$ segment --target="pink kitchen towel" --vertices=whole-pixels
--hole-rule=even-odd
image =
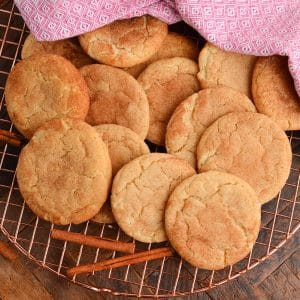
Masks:
[[[289,56],[289,68],[293,78],[298,95],[300,95],[300,0],[131,0],[105,0],[14,0],[31,32],[39,40],[57,40],[75,36],[95,29],[116,20],[147,14],[154,16],[170,24],[183,20],[198,31],[204,38],[225,50],[263,56],[276,54]]]

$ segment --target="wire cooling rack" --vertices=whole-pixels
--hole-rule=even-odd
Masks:
[[[300,171],[300,132],[294,132],[287,133],[293,150],[293,160],[289,178],[278,197],[263,206],[262,211],[262,223],[258,239],[250,254],[242,261],[228,268],[218,271],[211,271],[201,270],[193,267],[178,257],[172,257],[121,268],[98,272],[89,276],[78,276],[74,278],[73,282],[96,291],[108,291],[117,295],[152,297],[164,297],[193,294],[213,288],[239,276],[256,266],[271,255],[289,239],[300,227],[299,175]],[[88,222],[80,225],[60,226],[54,226],[36,217],[26,206],[19,192],[15,175],[15,170],[20,150],[8,145],[1,145],[0,150],[0,229],[17,248],[36,263],[64,278],[66,269],[79,264],[90,263],[117,256],[115,252],[85,247],[51,239],[49,234],[51,229],[56,228],[124,241],[131,241],[116,225],[105,225]],[[19,60],[21,47],[28,32],[22,18],[14,5],[10,2],[0,10],[0,128],[11,131],[15,130],[7,114],[4,98],[4,87],[7,76],[14,64]],[[149,249],[161,246],[141,243],[136,242],[137,249]]]

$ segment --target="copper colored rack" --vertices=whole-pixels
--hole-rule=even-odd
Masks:
[[[117,295],[148,297],[166,297],[192,294],[211,289],[239,276],[256,266],[273,254],[276,250],[286,243],[300,227],[299,175],[300,171],[300,132],[295,131],[287,133],[293,150],[293,163],[287,183],[276,198],[262,207],[262,223],[258,239],[250,254],[242,261],[225,269],[218,271],[208,271],[195,268],[176,256],[126,267],[97,272],[88,276],[76,276],[72,281],[77,284],[96,291],[107,291]],[[80,225],[56,226],[37,218],[25,204],[19,192],[15,174],[15,170],[20,149],[7,145],[0,145],[0,229],[16,247],[30,259],[61,277],[67,279],[65,272],[67,268],[82,264],[91,263],[118,256],[116,252],[91,248],[51,239],[49,230],[56,228],[124,241],[132,241],[115,225],[107,225],[88,222]],[[4,7],[0,8],[0,129],[16,132],[7,114],[4,96],[4,88],[7,76],[14,65],[20,58],[20,51],[28,31],[17,9],[10,0]],[[167,244],[154,245],[135,242],[138,250],[152,249]]]

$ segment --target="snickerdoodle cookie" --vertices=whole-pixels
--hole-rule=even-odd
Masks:
[[[37,130],[30,141],[23,149],[20,155],[17,170],[17,178],[21,194],[25,201],[35,214],[44,219],[56,224],[63,225],[70,223],[78,224],[87,220],[93,217],[97,214],[107,198],[111,181],[111,163],[106,145],[99,136],[96,130],[85,122],[73,119],[53,119],[46,123]]]
[[[147,15],[145,16],[137,17],[130,19],[122,20],[118,20],[93,31],[79,36],[79,41],[82,47],[87,54],[96,60],[102,63],[118,67],[130,67],[148,60],[161,46],[167,34],[168,30],[167,24],[151,16]]]
[[[211,125],[203,134],[198,145],[197,150],[198,168],[200,172],[211,170],[217,170],[227,172],[237,176],[249,183],[257,193],[260,202],[264,203],[276,196],[285,183],[288,177],[290,169],[292,156],[290,143],[285,133],[281,129],[273,120],[262,114],[247,112],[234,112],[226,115],[220,118]]]
[[[146,154],[150,152],[148,147],[140,137],[134,132],[128,128],[121,126],[113,124],[102,124],[94,127],[99,135],[107,146],[111,160],[112,164],[112,172],[113,176],[117,173],[120,168],[127,163],[137,157]]]
[[[179,104],[168,123],[166,135],[166,144],[167,152],[176,156],[187,160],[192,166],[196,168],[196,148],[201,136],[207,127],[220,117],[228,113],[236,111],[244,111],[255,112],[256,110],[251,100],[245,95],[231,88],[223,86],[218,86],[216,87],[202,90],[198,93],[194,94]]]
[[[113,124],[102,124],[94,127],[101,138],[104,142],[108,148],[110,159],[111,157],[112,169],[112,175],[115,176],[119,169],[124,165],[135,158],[150,152],[148,147],[140,137],[134,132],[128,128],[121,126]],[[99,223],[114,223],[115,221],[111,209],[110,203],[106,202],[97,215],[92,220]]]
[[[88,89],[86,84],[80,73],[73,64],[66,59],[60,56],[49,54],[33,56],[23,60],[15,66],[9,75],[6,83],[5,92],[5,96],[8,114],[16,127],[25,137],[30,138],[37,129],[45,122],[51,119],[64,117],[84,120],[87,114],[89,107],[89,102]]]
[[[244,258],[250,251],[255,243],[259,231],[260,223],[260,205],[256,194],[249,184],[237,177],[229,174],[216,171],[209,171],[188,178],[178,185],[174,190],[167,202],[165,213],[165,226],[167,235],[172,245],[181,257],[194,266],[200,268],[212,270],[217,270],[233,264]]]
[[[155,61],[166,58],[179,57],[185,57],[195,61],[197,61],[199,55],[199,51],[197,43],[191,39],[187,37],[174,32],[169,32],[158,51],[148,60],[145,62],[125,69],[128,73],[137,78],[141,73],[147,66]]]
[[[139,241],[146,242],[161,242],[166,240],[164,225],[164,214],[165,204],[170,194],[177,185],[184,179],[196,173],[195,170],[185,161],[168,154],[158,153],[153,153],[136,158],[124,166],[117,174],[113,182],[112,190],[111,203],[113,214],[118,224],[125,233]]]
[[[150,125],[147,139],[156,144],[164,146],[166,129],[168,122],[172,114],[179,103],[200,89],[196,75],[198,71],[198,67],[196,63],[190,59],[179,57],[163,59],[151,64],[142,72],[138,79],[138,81],[145,91],[148,98],[150,111]]]
[[[23,46],[21,55],[22,59],[24,59],[32,55],[53,54],[59,55],[64,57],[70,61],[78,68],[88,64],[93,64],[94,60],[84,53],[84,52],[79,45],[77,45],[69,39],[64,40],[47,42],[47,41],[40,42],[35,39],[32,34],[29,34],[25,41]]]
[[[270,117],[284,130],[296,130],[300,129],[300,100],[294,87],[293,80],[289,72],[288,65],[288,58],[280,56],[273,56],[271,57],[262,57],[258,59],[255,65],[252,82],[252,92],[254,101],[258,111]]]
[[[207,43],[200,53],[199,58],[199,68],[198,79],[199,79],[201,88],[207,88],[219,85],[224,85],[235,89],[245,94],[251,98],[251,87],[252,75],[256,58],[255,56],[247,55],[224,51],[209,43]]]
[[[86,120],[90,125],[109,124],[115,124],[130,128],[132,130],[138,134],[143,139],[145,139],[149,126],[149,106],[146,94],[139,84],[131,75],[120,69],[109,66],[98,64],[94,64],[92,65],[84,66],[80,71],[88,86],[91,103],[89,111]]]

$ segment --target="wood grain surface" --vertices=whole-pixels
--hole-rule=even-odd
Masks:
[[[277,252],[264,262],[244,275],[221,286],[204,293],[202,293],[188,297],[188,299],[246,299],[274,299],[295,300],[300,299],[300,231],[281,248]],[[70,283],[45,270],[31,262],[28,258],[19,253],[19,257],[14,263],[7,260],[0,256],[0,300],[9,300],[62,299],[125,299],[125,297],[118,297],[105,293],[97,293]],[[0,240],[5,240],[2,235]]]

